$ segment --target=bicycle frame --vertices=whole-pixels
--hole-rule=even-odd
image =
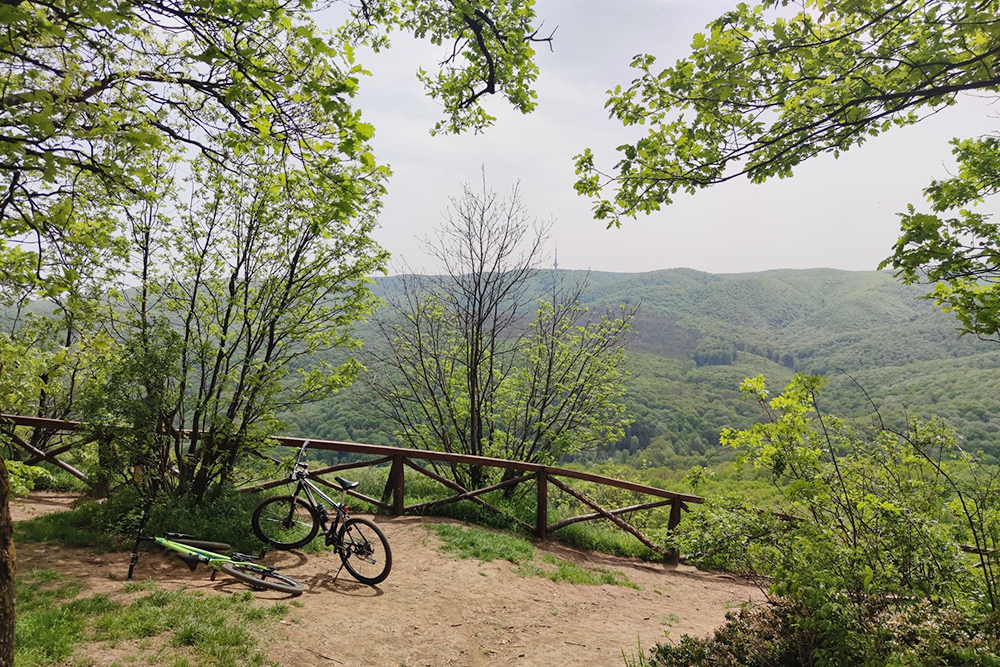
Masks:
[[[153,537],[148,539],[153,542],[162,547],[179,553],[184,555],[197,557],[199,562],[206,563],[215,570],[219,570],[222,563],[227,562],[242,562],[225,555],[173,541],[169,539],[161,537]],[[252,566],[256,569],[266,570],[268,568],[252,562],[244,562],[248,566]]]
[[[318,511],[321,527],[326,539],[326,545],[332,545],[336,535],[337,529],[341,522],[349,518],[346,503],[346,491],[343,492],[342,501],[338,502],[334,500],[309,479],[308,467],[302,461],[310,441],[305,440],[298,451],[289,480],[298,482],[292,497],[298,498],[300,494],[304,492],[310,506]],[[327,527],[330,519],[328,508],[322,503],[317,501],[313,492],[328,503],[336,511],[332,526]]]
[[[333,500],[308,478],[308,471],[297,471],[293,473],[293,477],[298,483],[293,495],[296,499],[303,491],[310,505],[318,510],[322,530],[328,539],[326,544],[330,544],[329,538],[334,535],[342,520],[348,518],[347,510],[344,503]],[[322,503],[317,501],[314,493],[331,505],[335,511],[335,515],[332,525],[328,528],[328,523],[330,519],[328,508]]]

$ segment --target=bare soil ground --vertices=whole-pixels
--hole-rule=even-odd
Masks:
[[[501,666],[620,667],[623,649],[628,655],[663,640],[666,629],[674,640],[682,634],[706,635],[721,623],[728,609],[761,597],[757,589],[725,574],[704,572],[685,565],[667,566],[571,548],[552,540],[535,544],[539,555],[549,553],[586,567],[611,568],[625,573],[641,590],[609,585],[592,586],[557,583],[537,577],[518,577],[512,563],[456,559],[439,551],[440,539],[426,527],[439,519],[419,517],[371,517],[384,529],[393,551],[393,567],[388,579],[375,588],[356,583],[345,571],[335,578],[341,563],[334,553],[272,552],[266,560],[306,584],[306,590],[282,624],[282,636],[270,644],[272,658],[284,666],[323,665],[378,666]],[[84,549],[27,543],[17,545],[17,569],[50,568],[82,581],[90,592],[119,593],[127,571],[128,553],[94,554]],[[228,593],[246,590],[241,584],[222,575],[213,583],[206,568],[193,572],[168,554],[146,552],[141,555],[136,577],[154,579],[159,586]],[[12,504],[14,521],[67,507],[74,500],[69,495],[36,494]],[[258,597],[277,601],[287,596],[263,591]]]

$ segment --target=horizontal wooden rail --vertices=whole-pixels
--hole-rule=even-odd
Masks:
[[[516,485],[535,478],[534,474],[527,475],[507,480],[479,489],[472,491],[467,491],[458,495],[446,498],[429,501],[415,505],[408,506],[407,509],[416,511],[452,503],[478,496],[496,490]]]
[[[535,473],[544,470],[549,474],[586,481],[665,498],[677,498],[686,502],[701,503],[705,500],[699,496],[674,492],[654,487],[580,471],[527,462],[453,453],[346,442],[273,436],[272,440],[286,446],[298,448],[307,440],[310,449],[356,453],[365,453],[382,456],[401,456],[414,459],[516,470]]]
[[[664,553],[663,549],[654,543],[628,522],[620,518],[621,514],[671,505],[669,528],[676,528],[687,502],[700,504],[704,500],[699,496],[678,493],[629,481],[616,479],[588,472],[528,462],[435,451],[347,442],[279,436],[272,436],[271,441],[280,446],[299,448],[308,441],[310,449],[367,455],[375,457],[369,460],[333,465],[311,471],[311,476],[316,482],[337,490],[342,488],[325,480],[322,474],[392,462],[381,501],[352,490],[347,494],[397,515],[423,510],[463,500],[469,500],[503,515],[542,538],[563,527],[582,521],[606,519],[633,535],[652,550]],[[491,504],[480,496],[489,492],[532,481],[536,480],[537,490],[535,525],[531,525]],[[517,477],[478,489],[467,489],[456,482],[413,461],[494,468],[517,472]],[[611,510],[602,507],[579,491],[569,487],[556,477],[577,480],[653,496],[664,500]],[[406,506],[404,501],[405,487],[404,467],[409,467],[457,492],[454,496]],[[595,511],[548,525],[548,486],[550,482]],[[73,431],[89,428],[86,423],[25,416],[0,414],[0,423],[59,431]],[[287,484],[290,480],[286,477],[240,489],[249,492],[266,490]],[[47,459],[57,464],[62,464],[49,453]]]
[[[431,478],[446,486],[463,494],[469,491],[459,484],[434,472],[418,466],[407,459],[403,459],[403,463],[414,470]],[[527,524],[518,518],[510,515],[479,497],[475,495],[470,495],[467,499],[509,518],[528,530],[532,530],[533,527]],[[401,512],[413,507],[408,508],[403,507]]]
[[[271,440],[281,445],[298,448],[308,440],[310,449],[365,454],[386,457],[402,456],[415,459],[536,472],[544,470],[551,474],[595,483],[665,498],[678,498],[686,502],[701,503],[705,500],[700,496],[678,493],[654,487],[580,471],[543,465],[535,463],[462,454],[377,445],[296,437],[272,436]],[[0,423],[6,422],[18,425],[63,430],[73,430],[88,426],[84,423],[4,414],[0,414]]]
[[[36,428],[42,428],[54,430],[73,431],[89,426],[82,422],[35,417],[29,416],[13,415],[0,413],[0,423],[5,423]]]

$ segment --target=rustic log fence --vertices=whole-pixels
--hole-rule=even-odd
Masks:
[[[310,449],[364,455],[372,458],[328,466],[310,471],[310,477],[318,483],[339,490],[340,486],[326,480],[323,475],[358,468],[389,465],[388,475],[381,498],[374,498],[353,490],[346,493],[392,515],[420,513],[428,509],[467,500],[504,515],[542,539],[567,526],[580,522],[606,519],[622,530],[632,535],[651,550],[669,558],[676,558],[676,554],[655,543],[622,516],[670,505],[668,530],[676,530],[689,503],[703,503],[703,498],[576,470],[519,461],[424,450],[325,440],[272,436],[275,445],[298,448],[308,440]],[[94,439],[85,439],[71,443],[61,443],[47,451],[37,449],[13,432],[13,425],[69,433],[86,428],[85,423],[25,416],[0,414],[0,426],[6,426],[2,432],[14,444],[32,455],[29,460],[36,462],[46,461],[63,469],[89,484],[93,484],[84,474],[56,457]],[[507,514],[481,497],[492,491],[530,482],[535,482],[536,508],[534,525]],[[479,466],[513,471],[515,477],[477,489],[468,489],[418,462]],[[652,496],[658,500],[612,509],[606,508],[581,491],[570,486],[567,480],[583,481]],[[405,504],[406,468],[428,477],[453,491],[456,495],[409,505]],[[551,485],[590,508],[592,512],[549,522],[549,491]],[[241,488],[245,492],[257,492],[288,484],[288,476]]]

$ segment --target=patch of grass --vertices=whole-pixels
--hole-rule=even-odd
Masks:
[[[99,529],[94,523],[94,517],[88,506],[41,516],[29,520],[16,522],[14,526],[14,540],[22,542],[43,542],[56,543],[73,547],[92,547],[99,551],[111,551],[119,545],[119,541]]]
[[[58,573],[48,570],[35,570],[16,581],[16,599],[17,613],[15,631],[15,663],[20,667],[32,667],[62,662],[70,656],[83,631],[83,614],[73,609],[64,609],[61,602],[73,598],[82,591],[83,586],[76,582],[66,580]]]
[[[442,550],[455,554],[460,558],[474,558],[482,562],[489,562],[495,560],[506,560],[518,565],[534,558],[535,548],[522,538],[480,528],[466,528],[450,524],[436,524],[431,527],[444,542]]]
[[[588,521],[569,525],[559,530],[554,536],[566,544],[600,552],[622,556],[640,558],[646,560],[659,560],[661,556],[640,542],[634,536],[607,522]]]
[[[141,581],[130,581],[123,586],[122,592],[127,594],[129,593],[154,590],[157,587],[155,583],[152,579],[148,578]]]
[[[601,568],[586,568],[547,553],[541,557],[541,566],[536,560],[534,547],[523,538],[478,528],[466,528],[450,524],[437,524],[431,527],[444,542],[442,550],[462,558],[474,558],[482,562],[497,560],[506,560],[518,566],[516,573],[523,577],[535,576],[549,579],[553,581],[584,585],[596,585],[606,584],[641,589],[622,572]]]
[[[548,579],[555,582],[565,582],[580,585],[598,585],[607,584],[641,590],[640,586],[631,581],[624,573],[616,570],[601,568],[586,568],[570,561],[547,555],[542,560],[552,567],[541,567],[533,563],[524,564],[517,571],[518,576],[536,576]]]
[[[681,618],[675,614],[672,613],[661,616],[661,623],[664,625],[670,626],[681,621]]]
[[[125,586],[122,591],[148,593],[125,605],[104,595],[80,597],[83,586],[48,571],[36,571],[20,579],[17,588],[16,663],[19,667],[41,667],[70,661],[76,645],[95,642],[115,646],[136,639],[138,653],[124,657],[126,664],[150,657],[150,646],[161,645],[155,652],[155,664],[260,667],[272,664],[258,647],[256,639],[260,628],[288,613],[290,607],[281,603],[261,606],[250,592],[228,596],[205,596],[183,591],[163,591],[139,581]]]
[[[15,540],[25,542],[49,542],[75,547],[91,547],[101,552],[130,547],[142,516],[143,502],[131,489],[123,489],[100,503],[87,502],[73,509],[15,523]],[[198,502],[161,500],[152,510],[150,518],[144,530],[147,535],[162,535],[166,532],[182,532],[206,540],[228,543],[237,550],[253,553],[263,546],[255,539],[250,530],[250,518],[255,507],[267,494],[243,494],[230,490]],[[318,540],[317,550],[322,548],[322,540]]]

